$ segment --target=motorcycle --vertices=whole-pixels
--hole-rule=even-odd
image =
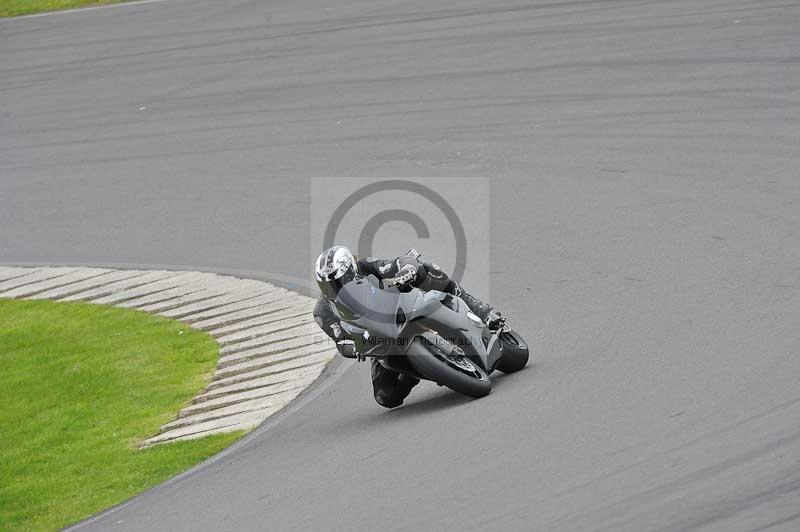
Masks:
[[[421,379],[432,381],[465,395],[478,398],[490,393],[492,385],[489,375],[495,370],[510,373],[521,370],[529,360],[529,348],[524,339],[504,322],[498,328],[489,328],[487,324],[471,311],[463,300],[451,294],[434,290],[426,291],[404,284],[397,278],[381,280],[372,275],[356,278],[343,286],[337,294],[335,305],[342,328],[355,343],[355,350],[359,359],[376,358],[385,368]]]

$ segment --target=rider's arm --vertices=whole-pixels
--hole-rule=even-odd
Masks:
[[[412,281],[416,280],[419,270],[422,266],[416,257],[406,255],[390,260],[367,258],[358,260],[359,273],[363,275],[373,274],[380,279],[385,279],[396,278],[408,274],[408,278]]]
[[[338,317],[331,308],[330,303],[324,296],[321,296],[316,303],[313,313],[314,319],[319,326],[328,336],[334,340],[341,336],[341,330]]]
[[[339,319],[333,311],[328,300],[324,296],[319,298],[313,312],[315,320],[322,330],[332,339],[336,342],[336,346],[339,353],[348,358],[356,358],[355,342],[347,338],[340,325]]]
[[[368,257],[366,258],[359,259],[357,264],[360,275],[368,275],[370,274],[382,279],[394,277],[397,271],[396,260],[387,260]]]

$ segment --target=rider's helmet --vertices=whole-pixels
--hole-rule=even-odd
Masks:
[[[316,262],[315,271],[317,283],[322,293],[329,299],[333,300],[342,286],[355,278],[357,271],[357,266],[356,259],[349,249],[343,246],[334,246],[321,253]]]

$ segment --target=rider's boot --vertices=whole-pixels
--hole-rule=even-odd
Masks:
[[[484,321],[485,321],[488,326],[490,330],[497,330],[502,328],[506,322],[506,318],[499,312],[492,310]]]
[[[405,374],[400,374],[384,367],[376,358],[371,359],[371,368],[374,397],[377,403],[387,408],[394,408],[402,405],[404,400],[410,393],[412,388],[418,384],[420,380]]]
[[[490,329],[495,329],[500,327],[505,320],[500,314],[499,312],[493,312],[490,306],[467,292],[460,286],[460,296],[466,303],[470,310],[488,325]]]

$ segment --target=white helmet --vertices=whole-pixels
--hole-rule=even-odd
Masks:
[[[334,246],[321,253],[316,262],[315,271],[317,283],[322,293],[329,299],[334,300],[342,286],[354,279],[357,273],[357,264],[354,256],[349,249],[343,246]]]

